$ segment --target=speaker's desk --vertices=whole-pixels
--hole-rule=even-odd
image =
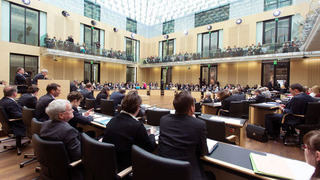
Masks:
[[[279,106],[275,103],[259,103],[255,104],[250,104],[249,111],[249,123],[252,124],[260,125],[263,127],[265,127],[265,115],[268,114],[272,114],[276,112],[280,113],[279,112]]]
[[[207,120],[221,121],[225,122],[225,127],[226,137],[231,135],[235,135],[238,137],[239,141],[239,145],[243,147],[245,146],[244,135],[244,129],[243,129],[246,122],[246,120],[244,119],[229,117],[219,116],[207,114],[202,114],[200,117]],[[207,131],[210,131],[210,129],[207,129]]]
[[[216,115],[218,110],[221,106],[221,102],[213,102],[211,103],[202,103],[202,113],[205,114],[209,114]]]

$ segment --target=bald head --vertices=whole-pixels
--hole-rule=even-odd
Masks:
[[[17,90],[16,86],[6,86],[3,90],[4,96],[9,97],[15,98],[17,95]]]

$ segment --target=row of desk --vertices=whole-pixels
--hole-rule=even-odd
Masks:
[[[202,114],[203,117],[211,119],[220,121],[224,121],[226,125],[226,130],[227,136],[232,134],[236,135],[240,137],[240,146],[238,146],[223,143],[219,142],[218,146],[212,153],[201,158],[202,164],[206,170],[214,172],[217,179],[270,179],[269,177],[263,176],[255,173],[251,164],[250,158],[249,157],[250,153],[254,153],[263,155],[267,154],[265,153],[251,150],[240,147],[241,146],[244,146],[244,136],[243,127],[245,123],[244,119],[231,118],[212,115],[206,114]],[[94,130],[97,135],[102,135],[105,128],[106,128],[107,124],[100,123],[104,121],[108,122],[112,117],[99,113],[95,113],[94,121],[92,121],[92,126],[84,125],[78,125],[86,131],[89,130]],[[149,125],[145,125],[146,129],[149,128]],[[148,106],[148,108],[154,108],[156,107],[152,107]],[[174,110],[171,110],[171,113],[174,113]],[[156,108],[160,110],[164,108]],[[79,110],[83,112],[86,110]]]

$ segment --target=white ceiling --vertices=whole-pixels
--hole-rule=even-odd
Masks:
[[[187,15],[192,14],[227,4],[231,2],[240,1],[238,0],[96,0],[96,4],[97,3],[107,8],[124,16],[135,20],[138,22],[148,25],[152,25],[161,23],[182,17]]]

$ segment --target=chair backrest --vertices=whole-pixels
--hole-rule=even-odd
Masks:
[[[187,180],[192,180],[191,170],[191,166],[189,162],[170,159],[161,157],[150,153],[135,145],[132,145],[132,163],[133,179],[135,180],[146,179],[159,180],[168,179]]]
[[[320,102],[309,102],[308,105],[306,113],[305,124],[308,125],[313,125],[320,124]]]
[[[146,115],[147,120],[147,124],[150,125],[154,126],[158,126],[160,125],[160,121],[161,117],[165,115],[170,114],[170,111],[168,110],[161,110],[151,109],[147,109],[146,111],[147,117]]]
[[[94,108],[95,111],[95,99],[90,99],[86,98],[85,100],[85,104],[86,110],[88,110]]]
[[[114,102],[113,100],[101,99],[100,104],[101,113],[112,116],[114,116]]]
[[[8,125],[9,119],[7,115],[2,106],[0,106],[0,121],[2,126],[2,130],[7,133],[7,134],[12,133],[11,130],[11,128],[9,124]]]
[[[245,100],[241,102],[243,103],[242,106],[243,110],[242,114],[248,116],[249,114],[249,110],[250,104],[256,103],[256,101],[254,100]]]
[[[82,155],[81,159],[85,169],[85,179],[92,180],[98,180],[115,179],[117,175],[117,174],[116,151],[115,146],[112,144],[96,141],[98,140],[93,139],[84,133],[82,133],[81,136],[82,144],[81,142],[82,150]]]
[[[240,101],[231,101],[229,111],[230,116],[233,117],[240,118],[242,117],[243,107],[242,108],[243,103]]]
[[[31,122],[34,115],[34,109],[31,109],[24,106],[22,110],[22,116],[23,122],[26,127],[26,136],[30,138],[32,137],[31,128]]]
[[[41,139],[38,134],[34,134],[32,137],[32,142],[34,149],[35,154],[40,164],[41,168],[40,174],[41,174],[42,179],[63,179],[61,180],[69,179],[71,178],[71,174],[69,165],[70,163],[68,155],[64,145],[63,142],[59,141],[49,141]]]
[[[205,118],[202,118],[200,115],[199,119],[204,120],[206,124],[207,132],[207,138],[223,142],[229,142],[226,140],[225,127],[225,122],[221,121],[210,120]]]
[[[195,112],[201,112],[201,107],[202,107],[200,103],[201,102],[195,102]]]
[[[40,132],[43,122],[38,121],[36,118],[32,118],[31,125],[31,132],[32,136],[34,134],[40,134]]]

